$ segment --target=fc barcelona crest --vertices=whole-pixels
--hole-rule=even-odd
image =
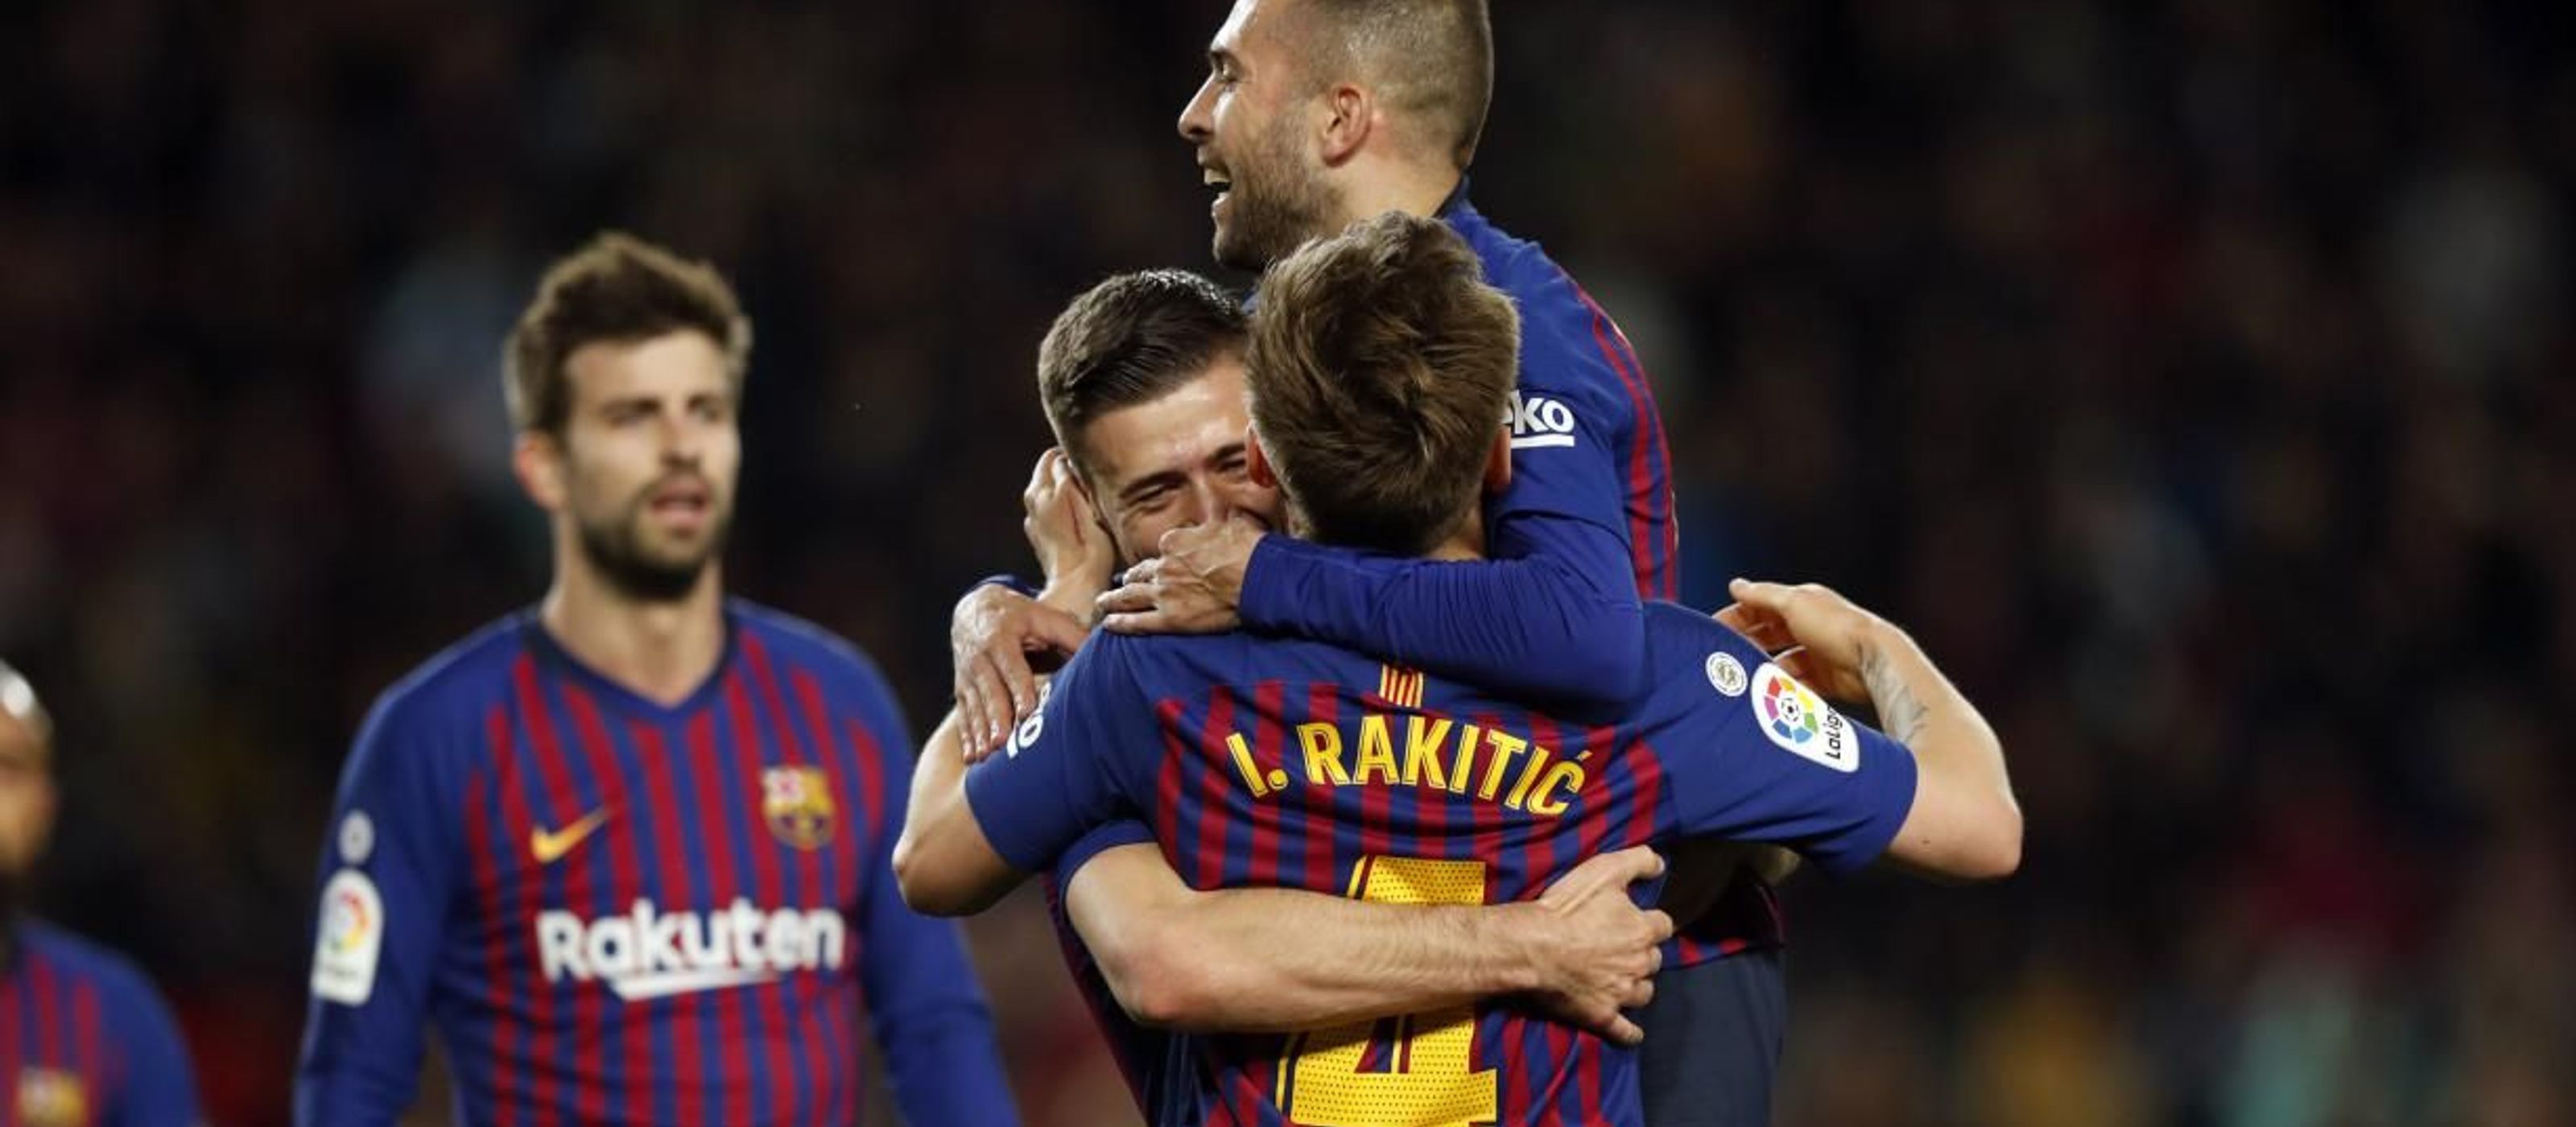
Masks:
[[[764,819],[776,838],[800,850],[815,850],[831,840],[835,821],[835,809],[827,775],[818,767],[796,765],[765,768],[762,774]]]
[[[29,1066],[20,1070],[17,1087],[17,1121],[30,1127],[85,1127],[90,1121],[88,1093],[80,1075],[67,1070]]]

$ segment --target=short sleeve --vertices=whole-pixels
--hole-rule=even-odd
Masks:
[[[1105,635],[1091,639],[1045,688],[1039,708],[1012,732],[1002,752],[970,769],[964,782],[969,805],[985,835],[1005,861],[1026,872],[1048,868],[1090,830],[1128,816],[1129,810],[1118,784],[1119,756],[1154,753],[1159,745],[1151,736],[1151,712],[1137,687],[1121,638]]]

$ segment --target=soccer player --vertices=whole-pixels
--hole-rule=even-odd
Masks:
[[[1830,870],[1876,859],[1962,880],[2002,876],[2019,864],[2019,820],[1994,734],[1901,632],[1822,589],[1739,583],[1726,627],[1668,603],[1649,607],[1645,683],[1617,712],[1548,712],[1389,664],[1339,645],[1256,635],[1092,639],[1060,676],[1037,715],[962,783],[918,788],[903,850],[930,863],[905,868],[906,895],[945,910],[974,910],[1100,825],[1141,817],[1196,887],[1280,884],[1402,904],[1519,900],[1579,859],[1611,846],[1710,834],[1792,842]],[[1392,214],[1299,252],[1269,271],[1246,357],[1254,435],[1247,475],[1280,484],[1290,529],[1326,542],[1393,555],[1473,559],[1484,539],[1477,492],[1506,483],[1514,460],[1492,423],[1511,385],[1515,324],[1508,301],[1480,282],[1469,250],[1438,223]],[[1400,1019],[1294,1036],[1209,1037],[1198,1041],[1201,1114],[1239,1123],[1641,1123],[1631,1058],[1603,1041],[1505,1006],[1460,1004]],[[1869,697],[1902,743],[1841,717],[1800,681],[1801,672],[1831,694]]]
[[[1101,605],[1111,630],[1213,630],[1235,623],[1353,646],[1436,675],[1538,698],[1599,704],[1623,699],[1643,675],[1641,598],[1674,598],[1679,576],[1665,442],[1650,382],[1623,334],[1595,301],[1536,245],[1502,232],[1468,202],[1467,179],[1490,100],[1494,58],[1484,0],[1238,0],[1208,47],[1209,75],[1178,119],[1214,197],[1213,254],[1222,264],[1256,271],[1300,244],[1391,209],[1445,220],[1474,247],[1489,281],[1512,297],[1523,324],[1517,383],[1506,412],[1516,461],[1511,486],[1488,503],[1488,562],[1469,564],[1383,559],[1268,534],[1248,520],[1219,521],[1174,534]],[[1763,1125],[1785,1030],[1783,935],[1776,901],[1759,873],[1785,873],[1784,856],[1767,851],[1739,870],[1739,850],[1700,844],[1677,850],[1665,905],[1682,925],[1644,1020],[1650,1120],[1660,1127]],[[1017,625],[1034,611],[982,607],[989,634],[962,639],[986,656],[967,666],[958,689],[978,754],[994,746],[1033,699],[1020,654],[1044,643]],[[998,590],[971,596],[988,605],[1009,602]]]
[[[171,1016],[148,980],[121,956],[66,932],[23,915],[25,890],[52,828],[56,807],[51,720],[28,680],[0,661],[0,1120],[29,1127],[180,1127],[197,1122],[199,1115],[188,1056]]]
[[[1632,905],[1622,890],[1660,865],[1645,851],[1615,852],[1586,863],[1533,902],[1490,908],[1407,908],[1265,889],[1195,890],[1182,883],[1140,822],[1105,828],[1065,855],[1050,875],[1051,901],[1075,974],[1150,1122],[1190,1122],[1189,1104],[1170,1106],[1169,1070],[1187,1055],[1158,1030],[1298,1029],[1408,1012],[1490,994],[1529,991],[1561,1018],[1627,1041],[1638,1034],[1619,1009],[1644,999],[1670,920]],[[1072,604],[1085,609],[1112,569],[1147,557],[1165,530],[1241,512],[1276,521],[1278,490],[1249,478],[1243,386],[1244,310],[1218,285],[1185,271],[1157,270],[1112,277],[1073,300],[1053,324],[1038,353],[1042,406],[1062,445],[1041,458],[1026,498],[1031,540],[1058,586],[1081,589]],[[954,716],[925,743],[925,762],[960,763]],[[1067,617],[1056,645],[1079,646],[1082,630]],[[941,772],[925,769],[916,784],[940,786]],[[899,847],[897,873],[911,861]]]
[[[509,341],[505,368],[519,482],[550,518],[555,576],[541,603],[475,633],[386,692],[365,722],[345,771],[325,852],[309,1021],[295,1094],[298,1121],[318,1125],[391,1123],[412,1099],[425,1022],[437,1024],[456,1080],[458,1120],[476,1124],[851,1123],[857,1115],[862,996],[904,1115],[923,1125],[1015,1123],[984,1003],[952,925],[920,918],[901,902],[887,866],[911,766],[904,721],[879,672],[852,646],[810,625],[723,594],[720,563],[742,453],[737,420],[751,329],[715,271],[623,235],[607,235],[553,266]]]

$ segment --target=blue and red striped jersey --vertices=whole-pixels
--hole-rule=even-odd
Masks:
[[[850,645],[792,618],[737,600],[726,603],[727,645],[716,672],[688,699],[667,707],[633,693],[565,653],[530,611],[495,624],[429,663],[377,702],[345,770],[323,866],[311,1005],[295,1097],[299,1123],[388,1124],[411,1102],[426,1024],[437,1026],[455,1079],[457,1119],[474,1124],[700,1123],[849,1124],[858,1117],[862,1013],[884,1053],[897,1103],[913,1123],[1015,1123],[984,1003],[953,925],[915,915],[901,901],[889,868],[912,766],[904,722],[879,672]]]
[[[1098,826],[1141,820],[1193,888],[1294,887],[1386,902],[1490,904],[1537,897],[1553,879],[1602,850],[1702,835],[1792,844],[1828,870],[1854,869],[1880,854],[1911,811],[1916,771],[1907,749],[1838,714],[1734,632],[1684,607],[1646,605],[1648,682],[1624,708],[1560,716],[1325,643],[1241,633],[1202,637],[1094,637],[1064,670],[1000,757],[970,769],[965,786],[978,823],[1005,860],[1028,871],[1046,868]],[[1196,1121],[1266,1124],[1365,1122],[1636,1123],[1639,1118],[1631,1054],[1503,1001],[1301,1035],[1189,1037],[1198,1067],[1163,1070],[1167,1082],[1193,1086]]]
[[[185,1127],[200,1120],[190,1062],[174,1021],[150,982],[122,956],[47,924],[27,920],[13,925],[5,964],[0,964],[0,1080],[11,1088],[0,1096],[0,1127]]]
[[[1245,575],[1240,611],[1247,624],[1362,648],[1434,673],[1533,698],[1612,702],[1626,698],[1637,673],[1638,600],[1678,597],[1679,563],[1668,445],[1651,383],[1629,340],[1601,305],[1537,244],[1503,232],[1466,201],[1464,183],[1438,213],[1477,253],[1487,282],[1512,297],[1521,322],[1520,366],[1505,425],[1513,437],[1513,477],[1508,489],[1487,501],[1490,562],[1465,564],[1372,557],[1279,536],[1265,537]],[[1680,967],[1783,943],[1785,931],[1774,896],[1760,881],[1740,876],[1666,947],[1667,966]]]

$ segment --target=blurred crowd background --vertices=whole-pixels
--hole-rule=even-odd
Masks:
[[[1690,596],[1711,605],[1732,573],[1828,581],[1914,630],[2004,731],[2030,825],[2024,872],[2006,886],[1966,891],[1804,877],[1790,887],[1792,1027],[1780,1098],[1783,1125],[2576,1124],[2576,844],[2567,825],[2576,683],[2576,339],[2568,325],[2576,140],[2576,18],[2566,6],[2481,0],[1725,0],[1501,0],[1500,83],[1473,193],[1504,227],[1547,244],[1621,319],[1652,370],[1672,432]],[[923,730],[946,704],[948,606],[975,576],[1027,568],[1016,496],[1046,436],[1032,396],[1034,343],[1064,299],[1111,270],[1206,263],[1207,198],[1173,125],[1225,6],[1215,0],[982,0],[976,3],[454,3],[413,0],[82,0],[17,9],[0,41],[0,651],[35,678],[58,712],[67,811],[39,901],[47,914],[136,955],[182,1010],[217,1123],[283,1122],[328,793],[361,712],[404,669],[543,588],[542,525],[507,477],[497,346],[544,261],[604,227],[626,227],[722,265],[758,323],[733,587],[847,633],[880,657]],[[970,927],[1033,1123],[1116,1123],[1129,1113],[1029,903]]]

